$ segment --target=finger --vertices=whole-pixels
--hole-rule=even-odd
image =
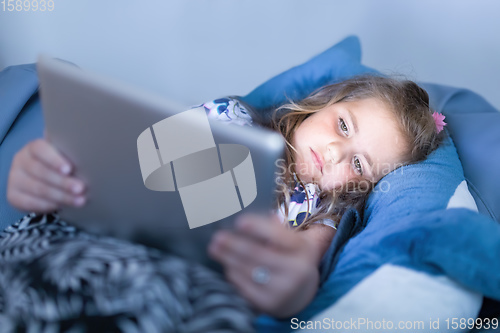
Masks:
[[[20,191],[14,190],[9,193],[8,199],[10,203],[17,208],[21,210],[28,211],[32,211],[38,213],[46,213],[51,212],[58,209],[57,204],[48,200],[25,193]]]
[[[241,295],[259,311],[272,315],[278,316],[282,316],[283,311],[286,311],[285,307],[293,306],[289,299],[295,299],[292,295],[292,288],[298,288],[298,285],[294,285],[288,281],[288,277],[282,273],[274,271],[270,268],[269,273],[269,281],[265,283],[259,283],[253,280],[252,275],[256,265],[249,270],[230,269],[225,271],[226,279],[232,283]]]
[[[222,231],[218,232],[213,236],[208,248],[209,255],[216,260],[225,266],[237,267],[241,267],[243,265],[243,261],[234,253],[231,245],[235,241],[231,239],[233,239],[234,235],[228,231]]]
[[[280,218],[276,215],[243,214],[238,218],[237,225],[237,230],[248,236],[259,239],[268,244],[282,249],[283,250],[292,250],[297,248],[297,244],[300,240],[296,232],[288,229],[281,223]]]
[[[241,269],[252,267],[259,265],[279,266],[281,261],[278,250],[272,247],[263,245],[262,243],[252,238],[251,238],[226,231],[220,231],[215,236],[209,247],[209,253],[213,255],[216,260],[220,262],[225,266],[229,266]]]
[[[216,235],[210,244],[208,250],[210,256],[224,266],[225,270],[230,268],[233,269],[242,269],[243,265],[242,261],[238,259],[238,257],[233,254],[231,254],[229,249],[224,245],[225,241],[219,239],[224,238],[220,235]]]
[[[70,162],[52,145],[45,140],[40,139],[35,141],[34,141],[28,145],[28,153],[33,157],[39,160],[49,167],[61,173],[66,175],[70,174],[72,170],[72,166]]]
[[[61,204],[80,207],[84,205],[86,200],[85,196],[82,194],[71,194],[58,187],[52,186],[26,173],[24,175],[22,170],[18,170],[14,172],[13,178],[23,179],[16,182],[17,184],[15,190],[22,194],[32,197],[37,197],[45,201],[50,202],[58,206],[63,205]]]
[[[236,230],[241,233],[259,240],[264,243],[268,242],[273,238],[268,232],[272,230],[274,226],[282,226],[277,224],[274,215],[270,215],[249,213],[245,213],[237,217],[236,222]]]
[[[76,178],[72,177],[65,176],[51,168],[39,160],[35,159],[24,168],[25,172],[34,179],[35,179],[52,187],[54,187],[66,192],[68,194],[78,195],[83,193],[85,189],[85,184],[80,180]]]
[[[237,269],[231,269],[225,271],[225,275],[227,280],[234,285],[239,293],[254,307],[259,311],[266,312],[270,306],[272,300],[269,296],[273,294],[269,292],[270,285],[260,284],[255,283],[251,278],[251,274]]]

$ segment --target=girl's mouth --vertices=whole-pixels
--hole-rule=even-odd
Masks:
[[[311,148],[310,147],[311,153],[311,155],[315,165],[321,172],[323,174],[322,170],[323,164],[322,160],[318,154]]]

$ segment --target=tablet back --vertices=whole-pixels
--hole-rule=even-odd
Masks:
[[[80,69],[65,62],[41,56],[37,64],[40,81],[40,91],[47,139],[75,165],[75,175],[87,184],[87,203],[83,208],[63,207],[59,215],[69,223],[90,231],[140,242],[214,267],[207,255],[206,247],[214,230],[229,227],[237,214],[252,211],[269,212],[274,201],[276,162],[283,155],[284,143],[279,134],[263,128],[233,125],[209,121],[203,108],[189,110],[170,101],[110,79]]]

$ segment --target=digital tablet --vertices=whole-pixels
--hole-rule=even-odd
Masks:
[[[280,134],[265,128],[226,124],[208,119],[203,108],[190,109],[161,97],[79,68],[71,64],[45,56],[40,56],[37,63],[46,137],[57,149],[73,163],[76,176],[87,184],[87,202],[83,208],[64,207],[58,212],[62,219],[88,231],[123,238],[152,246],[213,267],[214,263],[207,256],[207,246],[215,230],[230,227],[238,214],[249,212],[269,212],[274,201],[278,160],[283,157],[284,141]]]

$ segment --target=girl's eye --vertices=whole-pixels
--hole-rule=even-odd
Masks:
[[[354,166],[356,171],[359,175],[363,175],[363,170],[361,164],[361,163],[358,157],[354,157]]]
[[[350,134],[349,133],[349,130],[345,122],[342,118],[339,118],[339,126],[342,132],[346,135]]]

